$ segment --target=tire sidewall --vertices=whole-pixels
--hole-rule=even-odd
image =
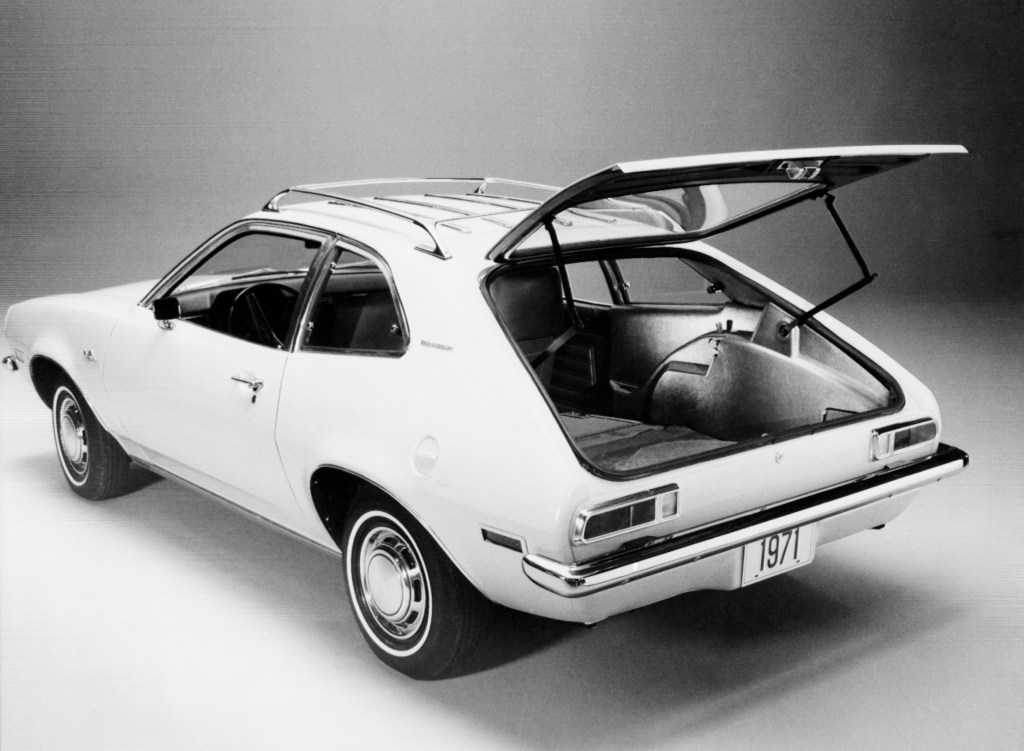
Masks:
[[[65,383],[55,389],[51,407],[51,420],[56,448],[62,471],[67,482],[77,492],[86,492],[93,473],[94,462],[92,454],[97,443],[96,431],[94,427],[95,421],[78,391]],[[73,403],[82,417],[85,435],[85,443],[88,451],[84,474],[79,475],[71,466],[61,438],[60,425],[60,416],[63,405],[68,402]]]
[[[380,491],[366,489],[360,493],[347,517],[342,540],[349,602],[365,640],[378,659],[394,669],[416,680],[434,680],[453,675],[465,667],[483,636],[489,610],[487,602],[461,574],[429,532],[401,505]],[[399,533],[413,549],[421,566],[429,599],[426,620],[408,647],[396,648],[382,640],[371,624],[373,617],[363,610],[361,603],[361,583],[356,580],[362,540],[372,529],[387,526]]]
[[[378,503],[357,511],[351,524],[347,525],[345,540],[345,558],[346,578],[350,603],[363,632],[375,652],[388,656],[387,662],[411,662],[429,640],[435,619],[434,580],[436,575],[422,551],[420,539],[395,512],[381,508]],[[400,648],[385,640],[386,636],[380,634],[370,615],[365,612],[361,596],[364,589],[360,573],[360,551],[364,540],[371,531],[380,527],[388,527],[400,534],[412,551],[423,574],[427,601],[425,621],[407,647]]]

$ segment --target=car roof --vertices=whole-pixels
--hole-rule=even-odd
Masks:
[[[302,185],[286,189],[273,197],[256,216],[301,222],[350,236],[367,234],[389,242],[408,242],[415,248],[443,258],[469,247],[485,250],[560,189],[554,187],[499,178],[394,178]],[[455,223],[467,219],[477,220],[471,227]],[[369,243],[365,236],[353,237]]]
[[[466,250],[485,251],[487,259],[505,262],[543,257],[554,252],[554,238],[537,231],[545,225],[561,246],[647,241],[660,244],[701,239],[853,182],[936,154],[966,153],[961,145],[880,146],[876,145],[736,153],[619,163],[562,188],[499,178],[404,178],[308,184],[279,191],[255,217],[290,220],[327,229],[373,246],[398,242],[445,260]],[[728,206],[722,194],[732,189]],[[683,191],[671,200],[668,190]],[[753,201],[747,193],[760,191]]]

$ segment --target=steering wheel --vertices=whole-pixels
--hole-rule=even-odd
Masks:
[[[232,302],[227,316],[229,333],[243,339],[279,349],[283,349],[296,299],[298,295],[296,291],[283,284],[271,282],[261,282],[245,288],[236,296]]]

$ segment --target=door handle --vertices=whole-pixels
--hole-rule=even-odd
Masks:
[[[255,377],[247,377],[240,375],[231,376],[231,380],[240,383],[245,384],[252,391],[252,402],[255,403],[257,394],[264,386],[263,380]]]

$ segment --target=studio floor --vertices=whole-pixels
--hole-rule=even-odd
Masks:
[[[438,683],[415,683],[382,666],[365,646],[347,606],[340,560],[169,482],[145,482],[130,495],[98,504],[81,501],[64,484],[51,443],[47,411],[32,390],[25,372],[0,374],[0,747],[9,750],[405,748],[430,749],[1018,749],[1024,747],[1024,343],[1020,303],[958,306],[918,303],[888,310],[852,305],[838,314],[932,386],[943,408],[946,440],[967,450],[973,459],[968,471],[932,487],[894,524],[820,548],[814,565],[738,592],[697,592],[587,628],[506,614],[493,653],[476,673]]]

